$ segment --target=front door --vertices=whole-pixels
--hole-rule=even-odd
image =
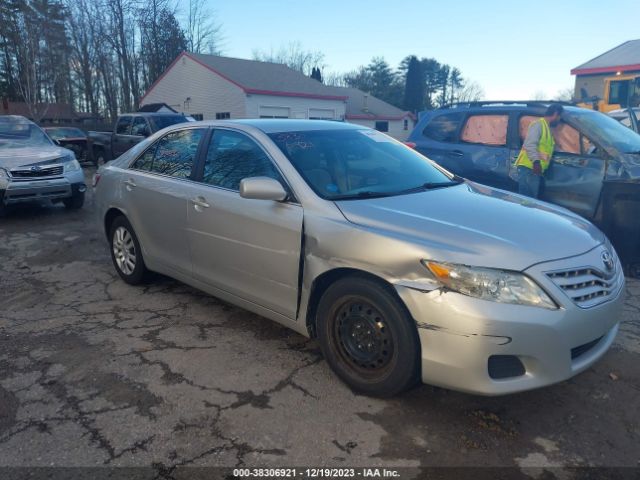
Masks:
[[[302,230],[303,208],[295,202],[279,202],[241,198],[238,185],[243,178],[262,176],[274,178],[286,184],[272,161],[256,141],[241,132],[219,128],[213,132],[199,177],[200,182],[191,186],[188,213],[188,237],[193,260],[193,274],[196,279],[292,319],[296,316]]]
[[[189,192],[188,188],[199,144],[207,129],[201,128],[189,128],[170,132],[155,142],[136,159],[121,178],[124,183],[124,194],[128,209],[127,214],[139,238],[146,256],[152,261],[180,274],[191,275],[191,260],[186,232]]]
[[[599,148],[575,128],[566,123],[562,123],[552,130],[556,145],[549,169],[545,172],[543,188],[540,195],[541,199],[567,208],[588,219],[592,219],[595,215],[599,202],[603,184],[606,163]],[[521,141],[525,135],[529,124],[540,117],[528,116],[521,116],[520,121]]]

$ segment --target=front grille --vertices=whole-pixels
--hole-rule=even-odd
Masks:
[[[19,169],[11,170],[11,176],[15,178],[36,178],[56,176],[62,175],[63,171],[63,165],[57,165],[55,166],[30,168],[23,169]]]
[[[571,359],[575,359],[584,354],[590,350],[598,344],[603,337],[599,337],[599,338],[587,343],[571,349]]]
[[[569,270],[547,272],[547,276],[572,299],[575,304],[583,308],[588,308],[606,302],[610,296],[617,293],[621,284],[623,278],[619,264],[616,259],[615,263],[616,267],[613,272],[607,274],[595,268],[591,267]]]
[[[501,379],[517,377],[521,376],[525,374],[525,367],[517,356],[509,355],[491,355],[488,360],[488,370],[489,376],[493,379]]]

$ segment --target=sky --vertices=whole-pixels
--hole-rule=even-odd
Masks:
[[[571,69],[627,40],[639,38],[640,0],[537,0],[533,1],[463,0],[321,0],[208,0],[211,8],[216,12],[224,36],[223,55],[250,59],[255,50],[271,51],[293,42],[299,42],[305,50],[324,52],[325,72],[347,72],[367,63],[375,56],[383,56],[393,68],[406,56],[430,57],[460,69],[464,77],[481,85],[487,100],[510,99],[552,98],[560,91],[573,87],[574,79],[570,74]]]

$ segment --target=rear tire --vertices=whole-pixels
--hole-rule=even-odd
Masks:
[[[119,216],[112,223],[109,233],[111,257],[116,270],[120,277],[127,283],[133,285],[137,285],[143,283],[146,279],[148,275],[148,271],[144,262],[140,245],[136,235],[129,221],[123,216]]]
[[[85,192],[76,192],[71,197],[63,199],[63,202],[66,208],[70,210],[76,210],[82,208],[84,204],[85,196]]]
[[[395,395],[414,386],[419,379],[420,365],[420,345],[415,323],[401,301],[382,283],[363,276],[350,276],[337,281],[329,287],[320,300],[317,312],[317,329],[319,341],[323,355],[336,374],[356,392],[374,396],[387,397]]]

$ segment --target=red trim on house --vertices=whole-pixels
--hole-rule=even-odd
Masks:
[[[139,103],[139,107],[142,103],[142,102],[153,89],[168,73],[173,67],[182,57],[186,55],[186,52],[182,52],[167,68],[152,84],[147,90],[144,95],[140,98]]]
[[[619,71],[623,72],[628,71],[640,71],[640,64],[633,64],[631,65],[626,65],[606,67],[588,68],[575,68],[571,70],[571,75],[584,75],[604,73],[615,73]]]
[[[348,96],[337,96],[331,95],[313,94],[290,92],[285,92],[265,90],[253,89],[245,89],[245,92],[249,94],[267,95],[274,96],[299,97],[314,99],[339,100],[346,101],[348,98]]]
[[[247,88],[231,79],[205,63],[192,56],[187,52],[182,52],[169,66],[162,74],[149,88],[141,98],[139,102],[141,104],[142,102],[152,90],[167,74],[181,58],[185,56],[190,59],[243,90],[247,94],[258,94],[274,96],[298,97],[314,99],[337,100],[346,101],[349,96],[341,96],[314,94],[310,94],[293,92],[283,92],[266,90],[252,89]]]
[[[402,120],[408,117],[413,119],[413,115],[410,113],[406,113],[406,114],[399,116],[372,115],[358,114],[349,114],[345,115],[346,119],[372,120]]]

